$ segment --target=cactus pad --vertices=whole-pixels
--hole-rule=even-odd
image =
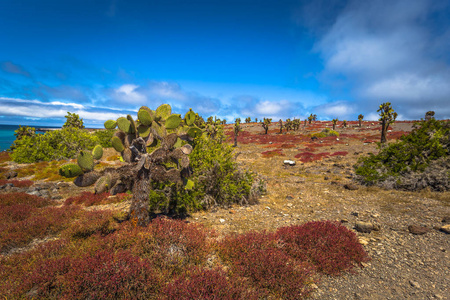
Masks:
[[[130,128],[129,132],[126,132],[130,134],[136,133],[137,129],[136,131],[136,124],[134,120],[131,115],[127,115],[127,119],[130,123]]]
[[[107,129],[115,129],[117,125],[117,122],[113,120],[108,120],[104,123],[104,127]]]
[[[185,180],[184,181],[184,187],[186,190],[190,190],[193,189],[194,185],[194,182],[191,180],[187,179]]]
[[[166,129],[174,129],[178,127],[180,125],[181,121],[181,116],[177,114],[173,114],[169,116],[166,121],[165,124]]]
[[[138,118],[141,124],[148,126],[150,126],[152,123],[153,119],[149,111],[149,110],[146,109],[142,107],[141,108],[138,112]]]
[[[161,138],[165,137],[167,134],[167,132],[164,126],[161,125],[154,121],[152,124],[152,128],[158,137],[159,136]]]
[[[198,128],[197,127],[193,127],[189,129],[187,133],[190,137],[194,138],[199,137],[202,135],[202,131]]]
[[[90,171],[93,170],[94,166],[94,161],[92,153],[88,151],[83,151],[85,150],[81,151],[80,152],[77,158],[77,162],[79,166],[80,166],[82,170]]]
[[[190,126],[194,124],[196,117],[195,113],[194,113],[191,108],[185,115],[185,121],[186,125]]]
[[[98,194],[108,191],[112,186],[111,185],[111,178],[110,174],[106,174],[98,179],[95,184],[95,193]]]
[[[141,125],[138,126],[137,130],[139,134],[140,137],[145,138],[149,136],[150,132],[150,127],[146,125],[141,124]]]
[[[101,145],[96,145],[92,151],[93,158],[97,160],[101,159],[103,155],[103,149]]]
[[[166,120],[171,114],[171,106],[168,104],[161,104],[156,110],[156,116],[161,120]]]
[[[130,133],[131,129],[131,125],[129,120],[128,119],[124,117],[121,117],[117,119],[117,122],[119,129],[126,133]]]
[[[120,138],[116,136],[113,136],[111,140],[111,143],[114,149],[118,152],[122,152],[124,149],[123,143],[122,142]]]
[[[85,173],[79,176],[74,180],[74,184],[79,187],[84,187],[89,186],[95,183],[101,175],[101,174],[95,171],[90,172],[86,173]]]
[[[59,172],[60,175],[65,177],[68,178],[76,177],[82,174],[83,174],[83,172],[81,168],[77,164],[69,163],[67,164],[65,164],[60,167]]]

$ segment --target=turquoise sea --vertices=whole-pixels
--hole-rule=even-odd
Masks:
[[[11,145],[15,140],[15,135],[14,137],[15,130],[19,129],[19,125],[1,125],[0,123],[0,151],[3,151],[8,150]],[[50,128],[52,126],[36,126],[28,125],[31,127],[37,128],[42,127]]]

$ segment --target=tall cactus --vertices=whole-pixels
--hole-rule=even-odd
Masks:
[[[378,112],[380,113],[380,118],[379,120],[382,127],[381,138],[381,143],[386,143],[387,139],[386,137],[387,131],[391,123],[394,123],[397,117],[397,114],[393,109],[390,102],[385,102],[387,103],[382,103],[377,111]]]
[[[338,121],[338,118],[336,118],[332,120],[333,125],[332,129],[333,128],[334,131],[336,126],[336,125]]]
[[[269,133],[268,132],[269,127],[272,121],[272,119],[270,118],[264,118],[262,124],[261,124],[265,131],[265,134]]]
[[[364,115],[360,114],[358,115],[359,127],[362,127],[362,121],[364,117]]]
[[[235,120],[234,129],[234,147],[237,147],[237,139],[238,135],[241,130],[240,123],[240,118],[238,118]]]
[[[152,181],[161,182],[171,182],[182,185],[187,189],[192,188],[193,182],[186,178],[190,175],[189,166],[189,155],[193,147],[187,143],[203,133],[195,124],[196,114],[190,109],[182,119],[181,115],[172,114],[170,105],[164,103],[154,111],[144,106],[139,109],[137,122],[130,116],[117,118],[117,121],[110,120],[105,122],[105,128],[114,129],[117,125],[119,129],[114,135],[111,142],[115,150],[121,153],[122,157],[127,164],[117,169],[108,168],[100,172],[94,171],[91,160],[99,155],[99,149],[94,148],[93,153],[80,153],[78,164],[85,173],[75,178],[75,184],[82,186],[87,186],[95,183],[96,192],[108,191],[113,194],[129,190],[133,191],[132,203],[130,209],[130,215],[133,223],[143,226],[149,223],[148,198],[150,193]],[[165,166],[169,163],[173,163],[177,166],[169,169]],[[72,172],[65,170],[64,174]]]

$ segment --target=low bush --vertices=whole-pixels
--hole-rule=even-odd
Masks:
[[[249,279],[253,285],[257,287],[258,291],[266,296],[273,294],[283,299],[298,299],[306,297],[312,290],[311,284],[315,282],[313,278],[314,274],[314,266],[306,262],[294,259],[290,256],[282,249],[278,247],[278,242],[274,233],[265,233],[251,232],[246,234],[227,237],[219,244],[219,253],[224,261],[230,265],[232,273]]]
[[[15,187],[29,187],[34,184],[34,182],[30,180],[6,180],[0,179],[0,186],[3,185],[7,184],[11,184]]]
[[[109,210],[98,210],[94,211],[82,211],[78,214],[74,218],[67,227],[62,234],[67,237],[77,239],[82,238],[86,238],[94,234],[106,235],[116,230],[117,228],[117,224],[113,218],[113,212]]]
[[[222,142],[225,138],[223,134],[218,132],[214,138],[203,136],[195,139],[193,152],[189,155],[192,174],[189,178],[195,183],[192,189],[187,190],[182,186],[176,185],[172,183],[163,183],[153,182],[153,191],[149,196],[150,199],[149,210],[153,212],[160,212],[177,214],[181,215],[194,211],[204,209],[215,206],[228,206],[235,203],[244,204],[252,204],[257,203],[258,199],[264,188],[264,184],[251,173],[248,171],[242,171],[238,167],[233,154],[233,147],[229,144]]]
[[[117,130],[111,129],[106,129],[104,130],[96,130],[94,133],[94,135],[98,138],[99,142],[100,145],[104,148],[112,148],[111,139],[116,131]]]
[[[359,182],[369,185],[380,185],[393,188],[403,188],[413,190],[428,187],[438,190],[450,190],[447,168],[440,168],[434,164],[431,168],[435,171],[434,175],[430,177],[424,176],[425,170],[435,161],[440,160],[445,161],[450,152],[450,121],[441,121],[430,119],[432,120],[419,122],[414,130],[409,135],[403,136],[396,142],[383,147],[377,155],[371,154],[367,157],[360,158],[355,166],[356,178]]]
[[[328,128],[326,128],[320,132],[311,134],[311,137],[315,137],[320,138],[332,136],[338,137],[339,135],[339,133],[335,131]]]
[[[255,299],[260,299],[263,295],[249,288],[243,280],[239,280],[235,277],[228,277],[226,273],[221,269],[205,269],[195,267],[189,270],[181,276],[177,277],[174,281],[169,283],[162,291],[163,299],[178,299],[182,300],[201,299],[215,299],[232,300],[243,299],[248,300]]]
[[[316,221],[297,226],[284,227],[277,230],[276,235],[283,250],[290,256],[303,261],[309,262],[315,266],[318,271],[330,275],[337,275],[344,271],[351,270],[355,264],[359,264],[368,260],[367,255],[354,233],[338,223],[327,221]]]
[[[19,163],[31,163],[41,161],[47,161],[71,158],[74,158],[80,149],[86,149],[91,150],[95,145],[99,143],[98,137],[89,133],[88,131],[74,127],[69,127],[67,128],[62,128],[61,130],[49,131],[44,134],[35,134],[31,136],[23,136],[20,140],[16,139],[14,143],[14,150],[10,155],[12,160]]]

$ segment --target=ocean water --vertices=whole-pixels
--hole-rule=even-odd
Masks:
[[[0,125],[0,151],[3,151],[9,149],[9,148],[14,141],[15,140],[14,131],[18,129],[20,127],[17,125]]]
[[[9,149],[12,144],[15,140],[15,135],[14,137],[15,130],[19,129],[19,125],[1,125],[0,123],[0,151],[4,151]],[[30,127],[38,128],[40,127],[51,128],[51,126],[39,126],[27,125]],[[42,132],[38,132],[36,133],[40,133]]]

